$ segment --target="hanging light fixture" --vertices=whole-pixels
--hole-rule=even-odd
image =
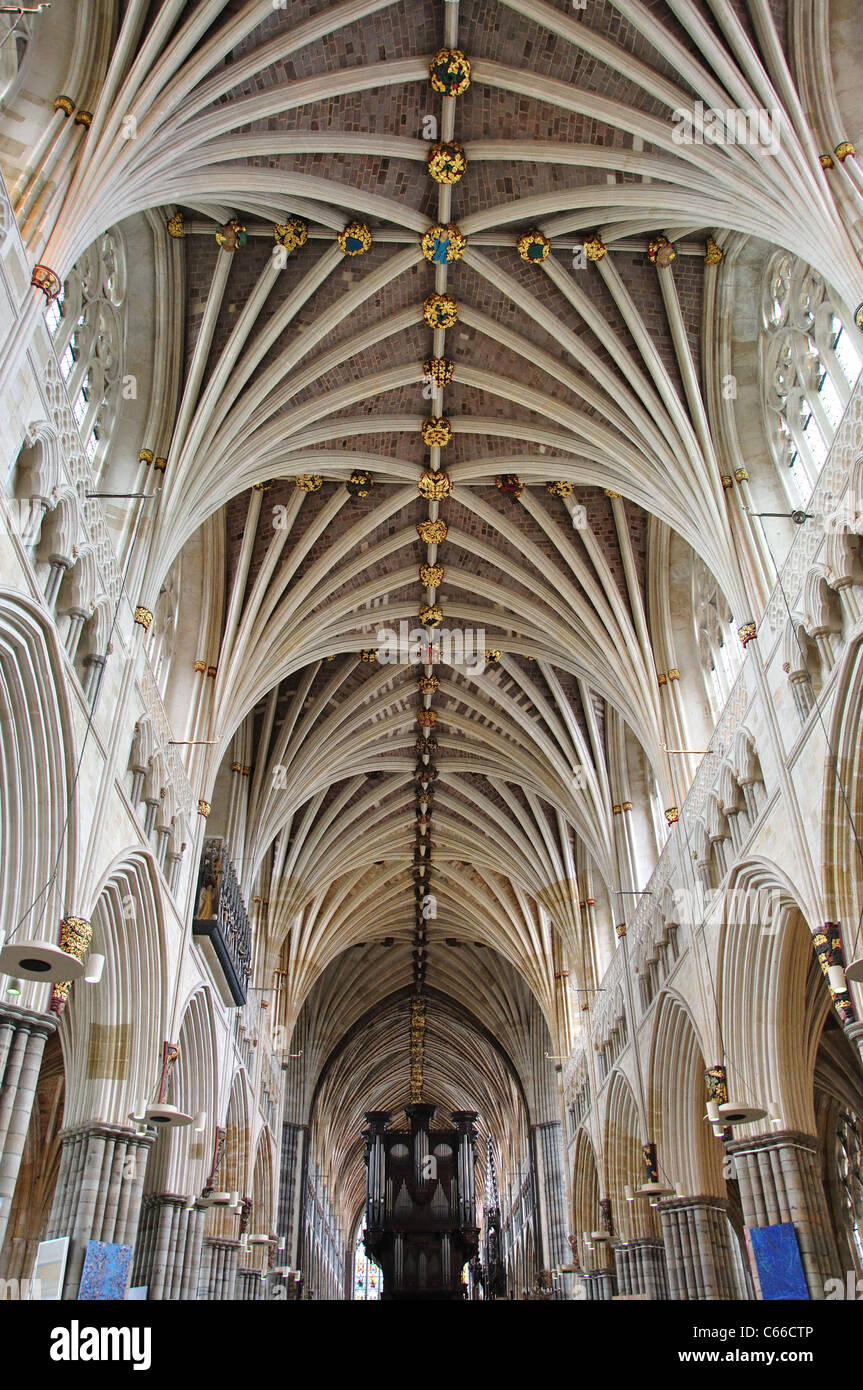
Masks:
[[[850,962],[845,968],[844,972],[846,980],[858,983],[863,983],[863,956],[860,956]]]
[[[713,1125],[716,1134],[718,1124],[720,1137],[724,1127],[752,1123],[766,1117],[767,1111],[756,1104],[746,1104],[733,1100],[729,1100],[728,1094],[726,1069],[724,1065],[718,1065],[707,1069],[705,1073],[705,1081],[708,1093],[707,1118]]]
[[[179,1057],[179,1046],[166,1041],[163,1045],[163,1062],[158,1094],[156,1102],[147,1106],[146,1113],[147,1122],[159,1128],[183,1127],[192,1123],[192,1116],[181,1112],[178,1107],[165,1100],[170,1073]]]
[[[642,1159],[644,1167],[645,1181],[640,1187],[635,1190],[635,1196],[650,1199],[652,1205],[661,1197],[673,1195],[673,1189],[659,1179],[657,1150],[655,1142],[650,1141],[642,1145]]]
[[[41,940],[6,943],[0,951],[0,973],[38,982],[74,981],[85,975],[84,961],[92,936],[92,926],[86,919],[70,916],[61,921],[59,944]]]
[[[104,955],[96,953],[90,953],[88,956],[84,976],[85,983],[95,984],[100,982],[104,969],[106,959]]]

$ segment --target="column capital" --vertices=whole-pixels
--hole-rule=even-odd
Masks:
[[[58,1137],[63,1145],[75,1138],[92,1135],[99,1138],[116,1140],[120,1139],[138,1146],[149,1148],[157,1137],[156,1132],[140,1135],[135,1127],[110,1123],[97,1119],[80,1123],[61,1130]]]
[[[748,1151],[765,1150],[773,1148],[792,1147],[804,1148],[814,1153],[818,1153],[818,1141],[816,1136],[802,1132],[790,1130],[779,1130],[760,1134],[748,1139],[733,1140],[726,1144],[726,1151],[731,1155]]]
[[[31,1032],[42,1033],[47,1037],[57,1030],[58,1020],[54,1014],[46,1014],[0,1001],[0,1021],[11,1021],[16,1027],[26,1029]]]
[[[675,1196],[659,1200],[657,1204],[657,1209],[660,1213],[664,1211],[681,1210],[692,1208],[712,1208],[724,1213],[728,1211],[728,1201],[724,1198],[708,1194],[697,1194],[690,1196]]]

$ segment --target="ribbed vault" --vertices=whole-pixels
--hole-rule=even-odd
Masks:
[[[158,286],[178,310],[156,353],[164,379],[142,442],[139,483],[154,459],[165,468],[130,567],[130,587],[150,611],[178,557],[199,557],[198,649],[181,654],[198,682],[187,713],[188,769],[257,912],[256,987],[266,991],[281,970],[280,1020],[302,1079],[288,1082],[350,1221],[360,1200],[359,1127],[363,1110],[405,1104],[409,1003],[418,903],[428,895],[426,1098],[446,1108],[476,1108],[493,1140],[551,1113],[545,1086],[580,1022],[569,989],[592,987],[612,948],[590,914],[600,904],[607,938],[643,878],[614,835],[614,815],[631,809],[654,862],[666,831],[662,814],[686,788],[673,779],[659,673],[676,668],[668,600],[671,541],[697,554],[717,580],[739,627],[750,621],[767,584],[742,539],[750,522],[730,494],[716,317],[723,248],[748,235],[807,258],[851,309],[863,299],[863,276],[842,208],[830,195],[797,87],[818,77],[792,68],[785,49],[785,5],[764,0],[597,0],[582,11],[563,0],[335,0],[127,1],[117,21],[86,140],[45,196],[23,176],[17,213],[31,255],[63,277],[98,235],[142,210],[164,218]],[[778,111],[783,137],[774,147],[678,141],[673,113],[696,103]],[[442,45],[469,55],[471,86],[456,98],[432,90],[428,64]],[[420,609],[439,607],[419,663],[383,660],[389,632],[418,629]],[[469,668],[428,652],[443,629],[474,635],[488,660]],[[463,146],[467,172],[451,184],[429,178],[429,137]],[[467,244],[461,258],[425,258],[422,235],[455,223]],[[611,1138],[628,1156],[638,1130],[630,1097],[621,1095]],[[423,307],[431,295],[452,297],[458,315],[429,323]],[[551,247],[544,259],[520,259],[516,243],[534,231]],[[371,244],[341,247],[337,236],[358,222]],[[449,421],[449,438],[422,435],[426,419]],[[293,218],[306,224],[295,245],[278,239]],[[105,40],[115,7],[96,6]]]

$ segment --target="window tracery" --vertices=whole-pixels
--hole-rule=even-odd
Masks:
[[[835,1158],[839,1181],[840,1196],[843,1202],[845,1215],[858,1258],[863,1264],[863,1124],[858,1116],[849,1110],[839,1112],[836,1131]]]
[[[700,662],[705,681],[705,688],[713,719],[717,720],[728,698],[742,663],[742,649],[735,639],[733,616],[729,605],[716,580],[699,556],[693,554],[692,575],[692,606]]]
[[[65,381],[86,455],[97,476],[103,465],[124,385],[123,371],[127,315],[125,259],[121,235],[115,230],[100,237],[75,264],[59,294],[46,310],[45,321],[53,340],[60,370]]]
[[[791,508],[806,504],[824,463],[863,362],[863,342],[847,313],[832,297],[824,280],[809,266],[784,250],[771,257],[763,286],[759,351],[762,404],[768,443]]]

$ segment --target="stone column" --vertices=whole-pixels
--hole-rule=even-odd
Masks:
[[[844,1023],[844,1031],[849,1040],[852,1044],[860,1053],[861,1061],[863,1061],[863,1022],[852,1021]]]
[[[818,1301],[825,1297],[824,1285],[827,1278],[844,1276],[833,1232],[822,1182],[818,1141],[814,1136],[791,1131],[779,1131],[749,1140],[741,1139],[727,1144],[726,1152],[733,1160],[739,1187],[745,1225],[751,1228],[789,1222],[794,1225],[810,1297]]]
[[[542,1269],[553,1270],[569,1263],[570,1252],[567,1240],[566,1197],[563,1163],[562,1128],[558,1120],[532,1126],[531,1138],[536,1179],[536,1198],[539,1210],[540,1264]],[[563,1285],[554,1295],[562,1299],[568,1295]]]
[[[616,1279],[619,1297],[643,1295],[652,1300],[667,1300],[668,1292],[664,1245],[661,1241],[648,1237],[640,1237],[615,1246]]]
[[[62,1299],[76,1299],[88,1240],[123,1244],[134,1244],[138,1225],[147,1155],[154,1140],[152,1135],[140,1136],[130,1128],[93,1122],[63,1132],[59,1175],[46,1235],[47,1240],[67,1236],[70,1240]]]
[[[239,1242],[215,1237],[204,1237],[201,1264],[201,1272],[197,1296],[199,1300],[212,1301],[227,1301],[236,1299],[237,1267],[240,1247]]]
[[[727,1202],[723,1199],[705,1196],[666,1199],[658,1204],[665,1249],[670,1299],[674,1301],[709,1300],[738,1300],[747,1298],[748,1294],[738,1278],[738,1263],[733,1246],[735,1238],[727,1217]]]
[[[268,1295],[266,1280],[262,1280],[260,1270],[243,1268],[237,1271],[236,1290],[236,1298],[241,1301],[253,1301],[266,1300]]]
[[[307,1126],[284,1121],[282,1127],[282,1142],[279,1184],[277,1232],[285,1241],[284,1251],[277,1256],[277,1262],[295,1268],[300,1266],[302,1227],[301,1216],[303,1195],[305,1160],[308,1132]]]
[[[0,1250],[2,1247],[20,1167],[46,1040],[56,1030],[56,1016],[42,1014],[5,1004],[0,1006]]]
[[[607,1269],[589,1271],[582,1276],[583,1298],[587,1301],[606,1301],[612,1299],[614,1288],[612,1272]]]
[[[205,1209],[199,1208],[188,1211],[186,1198],[177,1194],[148,1194],[143,1199],[134,1263],[133,1284],[148,1286],[148,1301],[174,1301],[195,1299],[197,1290]]]

